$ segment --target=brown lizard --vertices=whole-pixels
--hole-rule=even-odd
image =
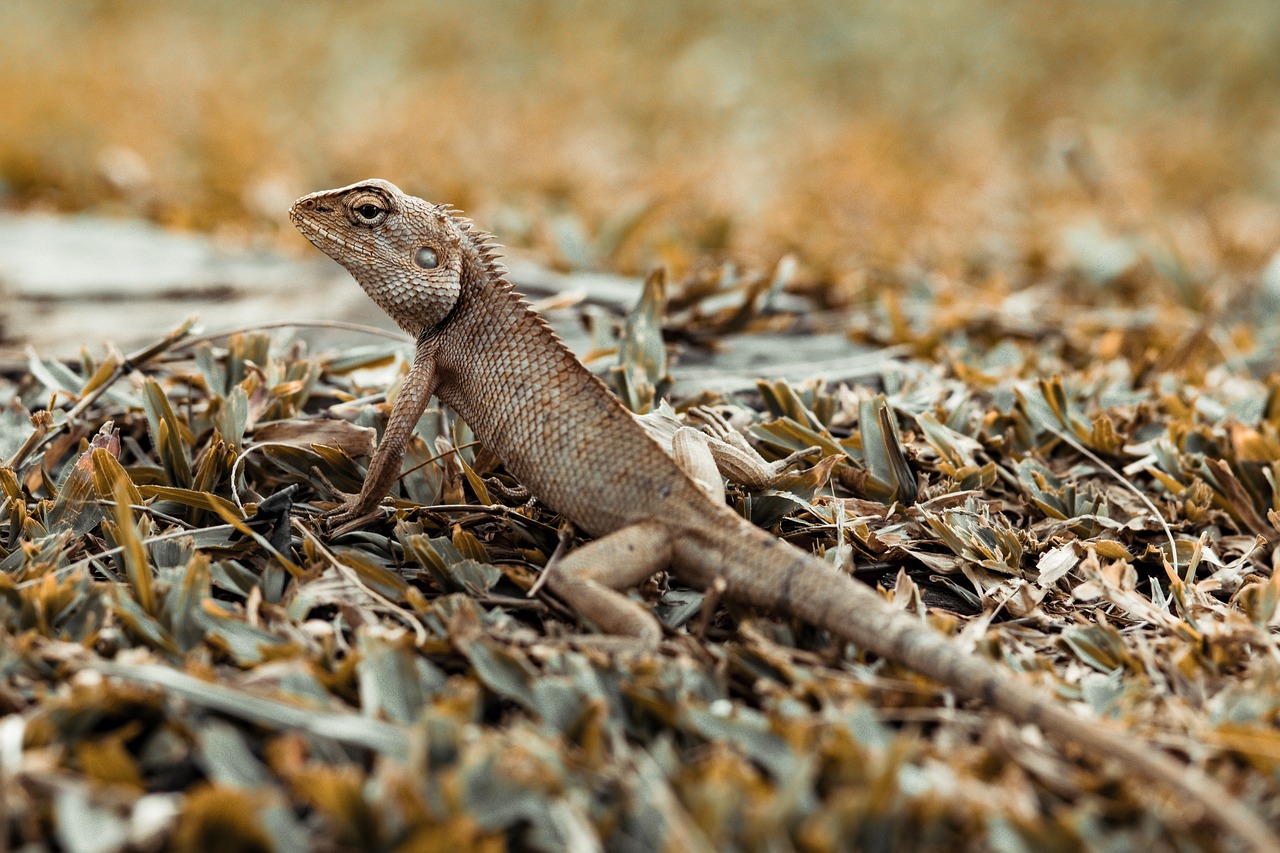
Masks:
[[[454,410],[527,489],[595,539],[569,553],[548,575],[548,586],[582,617],[604,631],[655,645],[662,634],[654,615],[623,593],[664,568],[696,588],[716,587],[726,599],[806,621],[861,648],[919,672],[962,697],[979,700],[1022,723],[1028,723],[1188,795],[1210,816],[1259,850],[1280,850],[1280,841],[1262,821],[1214,780],[1109,722],[1086,719],[988,659],[961,651],[951,640],[889,604],[873,590],[745,521],[722,501],[713,500],[707,452],[723,454],[725,443],[679,431],[675,451],[690,464],[682,467],[658,445],[603,384],[582,365],[506,280],[493,239],[451,208],[406,195],[387,181],[374,179],[301,197],[291,208],[291,220],[311,242],[345,267],[375,302],[417,341],[414,358],[360,492],[331,514],[330,523],[351,525],[375,514],[397,476],[411,432],[433,394]]]

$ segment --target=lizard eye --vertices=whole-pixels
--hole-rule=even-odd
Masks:
[[[372,227],[379,225],[388,215],[390,206],[385,200],[371,192],[363,192],[353,199],[349,200],[346,206],[348,219],[354,224]]]
[[[439,256],[435,249],[428,247],[420,247],[415,253],[413,257],[414,263],[421,268],[429,270],[439,267]]]

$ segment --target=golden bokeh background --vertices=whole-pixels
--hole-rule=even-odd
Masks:
[[[173,225],[291,241],[282,208],[297,194],[378,174],[414,192],[467,209],[511,245],[541,248],[555,264],[634,271],[711,252],[765,265],[794,250],[811,276],[838,291],[843,270],[912,260],[931,266],[974,257],[1033,266],[1058,250],[1063,224],[1098,217],[1106,230],[1151,229],[1183,258],[1255,271],[1277,246],[1275,206],[1280,184],[1280,4],[1262,0],[1108,2],[967,0],[873,2],[704,0],[675,4],[572,0],[533,3],[382,0],[280,4],[146,0],[61,3],[7,0],[0,9],[0,178],[8,205],[140,215]]]

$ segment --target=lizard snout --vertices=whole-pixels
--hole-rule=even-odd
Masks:
[[[290,210],[291,216],[295,216],[302,211],[318,213],[329,213],[333,212],[333,208],[320,203],[319,199],[313,196],[305,196],[295,201]]]

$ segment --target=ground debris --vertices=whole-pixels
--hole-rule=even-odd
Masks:
[[[527,497],[458,420],[435,408],[423,417],[385,519],[338,537],[324,533],[313,516],[358,488],[372,433],[389,412],[383,393],[407,367],[396,349],[365,362],[248,332],[189,343],[186,326],[135,355],[72,364],[33,358],[4,417],[11,459],[0,471],[0,628],[7,633],[0,686],[0,761],[11,845],[54,836],[68,849],[114,850],[160,843],[196,850],[207,837],[235,838],[242,849],[473,849],[845,849],[885,843],[895,849],[1040,848],[1225,849],[1221,837],[1154,791],[1129,784],[1122,768],[1082,763],[976,707],[957,706],[915,675],[867,658],[805,626],[755,616],[659,578],[642,590],[671,633],[652,655],[595,645],[562,604],[534,585],[564,534],[555,515]],[[864,579],[966,645],[1182,754],[1265,812],[1276,811],[1277,534],[1280,417],[1269,404],[1272,382],[1243,373],[1131,371],[1122,364],[1059,359],[1057,373],[1042,373],[1048,339],[1004,346],[998,365],[975,353],[935,361],[893,352],[854,382],[762,380],[754,388],[669,395],[665,355],[635,340],[660,332],[662,307],[650,297],[627,328],[613,374],[659,430],[695,405],[715,407],[770,459],[816,447],[802,467],[762,492],[729,491],[741,514]],[[733,322],[750,330],[755,296],[746,289]],[[690,322],[701,322],[679,280],[668,284]],[[987,318],[975,308],[970,331],[981,336]]]

